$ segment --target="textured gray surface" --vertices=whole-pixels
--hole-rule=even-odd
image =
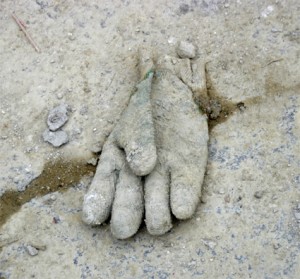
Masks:
[[[132,239],[120,241],[111,236],[109,226],[90,228],[81,222],[82,199],[92,178],[87,178],[63,194],[55,193],[56,199],[47,196],[31,200],[0,229],[0,275],[5,278],[149,278],[296,278],[300,274],[299,255],[299,221],[297,215],[300,199],[300,168],[299,57],[299,0],[279,1],[164,1],[146,2],[92,1],[43,1],[5,1],[0,4],[1,89],[0,193],[17,188],[20,182],[40,174],[45,162],[60,158],[87,160],[91,158],[90,150],[99,151],[127,103],[139,78],[136,54],[138,46],[146,42],[159,52],[172,55],[178,40],[190,40],[198,47],[197,55],[206,61],[210,89],[236,103],[243,101],[245,109],[236,111],[228,120],[214,127],[210,132],[208,167],[204,183],[202,202],[192,220],[175,223],[171,232],[161,237],[152,237],[143,227]],[[48,112],[63,101],[72,107],[72,114],[63,129],[70,134],[70,142],[58,150],[43,141],[41,135],[45,129]],[[28,43],[10,16],[12,9],[28,24],[27,28],[42,50],[39,55]],[[46,246],[46,250],[33,257],[27,253],[26,246],[34,241],[37,246]],[[260,198],[255,197],[256,191],[262,191]]]

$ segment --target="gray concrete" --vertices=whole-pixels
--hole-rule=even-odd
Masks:
[[[176,45],[182,40],[192,42],[197,48],[196,57],[206,62],[206,76],[209,93],[214,93],[239,107],[221,123],[214,126],[209,133],[208,163],[203,185],[201,202],[191,220],[174,222],[170,232],[160,237],[151,236],[143,225],[134,237],[121,241],[112,236],[109,225],[92,228],[82,222],[82,201],[94,175],[88,174],[78,183],[63,193],[58,192],[35,198],[24,204],[0,229],[0,278],[119,278],[297,278],[300,273],[299,255],[300,151],[299,72],[299,4],[297,0],[267,1],[134,1],[75,1],[36,1],[0,2],[1,87],[0,102],[1,125],[0,146],[0,194],[19,189],[20,181],[28,181],[40,174],[47,163],[60,159],[73,163],[90,161],[93,157],[92,152],[99,152],[118,121],[140,79],[137,54],[138,46],[145,44],[151,46],[159,57],[164,54],[175,56]],[[46,129],[48,112],[60,102],[72,106],[72,112],[63,128],[70,136],[68,144],[57,149],[43,141],[42,134]],[[41,50],[41,54],[35,52],[11,17],[12,10],[22,19]],[[39,253],[32,257],[26,248],[30,245]]]

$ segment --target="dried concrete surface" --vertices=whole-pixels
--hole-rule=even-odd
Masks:
[[[0,162],[0,195],[4,196],[10,190],[23,190],[50,163],[60,159],[67,162],[96,163],[92,152],[98,152],[118,119],[139,79],[136,53],[139,45],[148,44],[158,52],[174,55],[174,45],[181,40],[190,41],[198,47],[196,56],[207,60],[206,68],[208,91],[212,96],[216,94],[237,105],[237,109],[221,123],[211,124],[208,165],[204,183],[202,202],[193,219],[175,224],[170,233],[160,237],[153,237],[143,228],[131,239],[120,241],[112,237],[108,226],[91,228],[81,222],[82,200],[93,176],[88,172],[67,191],[51,193],[42,197],[33,198],[3,224],[0,230],[0,278],[229,278],[297,278],[300,272],[300,239],[299,235],[300,205],[300,180],[299,43],[299,4],[297,0],[281,1],[206,1],[199,1],[25,1],[1,1],[0,6],[1,91],[0,98],[1,127]],[[50,110],[63,103],[70,106],[69,120],[62,128],[69,134],[69,142],[58,149],[43,141],[42,135],[47,127],[47,117]],[[13,11],[24,20],[28,30],[41,49],[41,53],[36,53],[10,16]],[[1,213],[9,206],[1,199]],[[39,188],[47,190],[47,181]]]

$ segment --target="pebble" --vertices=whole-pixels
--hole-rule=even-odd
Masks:
[[[38,255],[38,250],[34,247],[30,245],[28,245],[24,248],[26,248],[26,250],[30,256],[34,256]]]
[[[41,242],[32,241],[34,242],[30,242],[29,241],[28,246],[30,246],[38,250],[39,251],[45,251],[47,247],[46,246],[44,243],[39,243]]]
[[[207,239],[202,239],[203,244],[212,250],[214,249],[217,244],[217,243],[211,240]]]
[[[55,147],[59,147],[65,144],[69,141],[68,134],[64,131],[57,131],[53,132],[47,129],[47,130],[44,131],[43,136],[44,141],[45,141],[51,144]]]
[[[57,95],[57,99],[62,99],[63,98],[63,94],[59,92],[60,93],[57,93],[56,97]]]
[[[274,243],[273,246],[274,249],[276,250],[280,248],[282,246],[278,243]]]
[[[209,115],[209,118],[212,119],[216,119],[220,116],[222,109],[222,107],[219,101],[215,100],[211,100],[210,103],[210,107],[211,111]]]
[[[263,194],[264,196],[264,191],[257,191],[254,193],[254,197],[258,199],[262,198]]]
[[[168,43],[171,45],[175,45],[177,40],[176,39],[175,37],[169,37],[168,39]]]
[[[94,153],[98,153],[102,150],[102,146],[101,143],[97,142],[95,143],[93,143],[90,148],[90,151]]]
[[[47,121],[48,126],[51,131],[55,131],[62,127],[68,120],[68,113],[70,109],[67,104],[62,104],[52,109],[49,113]]]
[[[97,165],[98,159],[93,157],[93,158],[90,159],[86,162],[89,164],[95,166]]]
[[[224,194],[225,192],[226,191],[222,188],[217,192],[220,194]]]
[[[186,41],[180,41],[176,48],[176,51],[179,57],[182,58],[194,58],[196,55],[196,48],[193,44]]]
[[[75,38],[74,34],[70,32],[69,34],[68,32],[68,37],[70,41],[74,41],[75,39]]]

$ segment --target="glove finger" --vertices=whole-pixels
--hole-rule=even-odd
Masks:
[[[143,189],[142,185],[141,178],[136,176],[129,167],[127,163],[125,162],[122,169],[120,171],[117,183],[116,188],[115,198],[113,204],[111,220],[111,231],[114,236],[119,239],[125,239],[130,237],[136,233],[139,228],[142,221],[144,210]]]
[[[110,214],[115,192],[115,186],[116,182],[118,165],[121,165],[122,161],[122,153],[117,147],[109,143],[104,145],[102,153],[97,168],[95,175],[91,184],[88,191],[84,197],[83,208],[83,213],[82,218],[85,223],[92,225],[99,225],[107,220]]]
[[[125,150],[127,160],[132,170],[136,175],[143,176],[149,174],[155,166],[157,158],[155,141],[154,126],[152,114],[152,108],[150,99],[153,74],[153,64],[151,58],[145,54],[146,50],[140,49],[140,70],[143,75],[143,79],[137,86],[137,91],[132,96],[128,106],[124,112],[119,123],[116,128],[116,137],[119,147]]]
[[[146,221],[146,225],[149,233],[153,235],[161,235],[169,231],[172,227],[171,215],[170,210],[169,203],[169,199],[170,181],[168,172],[159,164],[158,164],[151,174],[146,177],[145,184],[145,199]]]
[[[181,168],[176,168],[171,171],[171,190],[170,197],[172,213],[179,219],[187,219],[191,217],[194,213],[196,209],[200,199],[205,167],[200,168],[196,164],[191,166],[185,166]]]
[[[157,158],[155,141],[155,137],[151,103],[150,98],[151,84],[152,76],[139,83],[137,92],[132,97],[128,109],[125,114],[123,126],[118,141],[125,151],[127,160],[131,168],[136,175],[143,176],[149,174],[155,166]]]

